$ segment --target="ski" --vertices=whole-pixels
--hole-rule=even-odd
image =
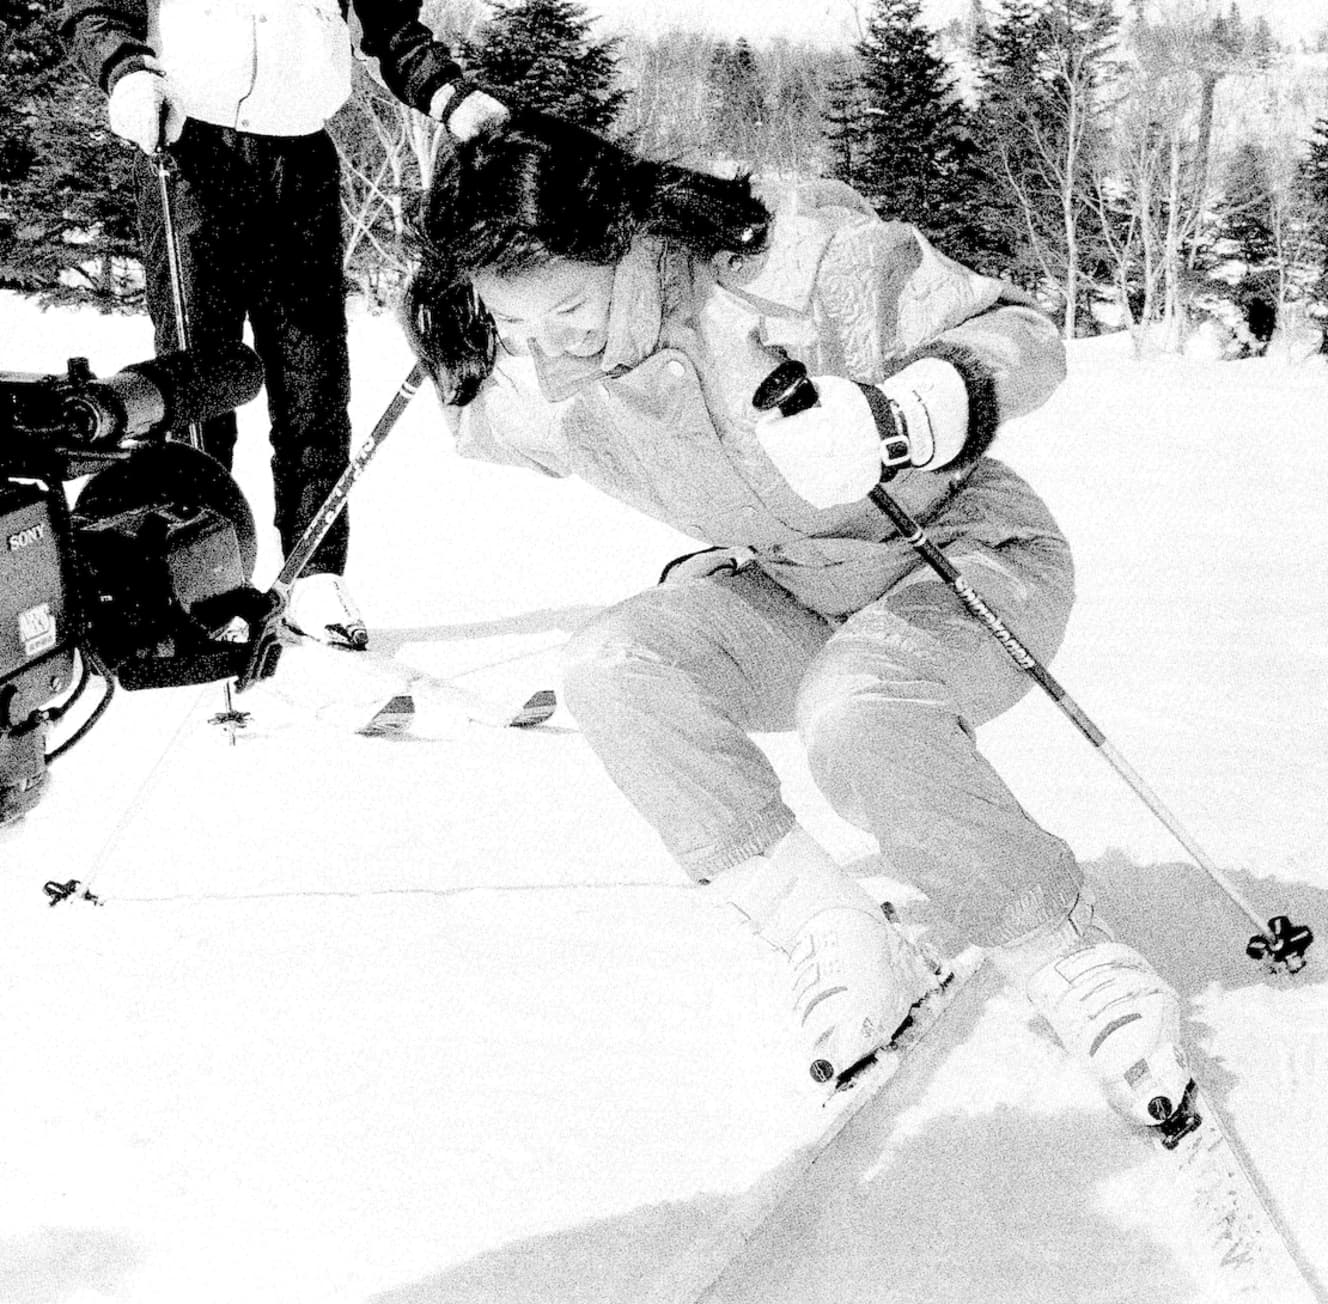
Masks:
[[[477,691],[436,676],[386,654],[335,646],[286,630],[281,634],[281,659],[276,673],[251,689],[257,707],[265,699],[345,729],[348,733],[370,738],[421,741],[453,737],[466,725],[529,729],[543,725],[555,714],[559,702],[552,688],[530,689]],[[263,733],[260,719],[255,734]]]
[[[1303,1257],[1221,1111],[1196,1083],[1192,1081],[1181,1107],[1151,1142],[1173,1163],[1178,1205],[1193,1241],[1220,1284],[1223,1303],[1259,1299],[1288,1304],[1322,1304],[1323,1295]]]
[[[489,700],[451,685],[442,686],[435,684],[431,692],[447,691],[451,702],[472,722],[511,728],[531,728],[545,723],[556,711],[558,701],[552,689],[538,690],[513,711],[501,703]],[[411,733],[417,712],[413,693],[401,693],[393,696],[376,711],[370,721],[356,731],[360,736],[383,738],[419,737]]]
[[[702,1300],[763,1225],[772,1219],[821,1157],[827,1153],[855,1117],[882,1096],[916,1051],[933,1042],[944,1025],[956,1023],[959,1010],[979,1007],[988,983],[975,981],[979,974],[988,972],[981,948],[969,947],[956,956],[936,986],[921,998],[889,1043],[844,1076],[823,1103],[828,1117],[824,1127],[741,1199],[712,1228],[654,1278],[641,1304],[671,1304]]]
[[[1145,1157],[1150,1179],[1165,1196],[1165,1220],[1185,1244],[1185,1261],[1199,1291],[1194,1298],[1226,1304],[1276,1300],[1280,1304],[1325,1304],[1324,1293],[1230,1125],[1201,1087],[1192,1083],[1180,1110],[1168,1124],[1154,1129],[1131,1125],[1106,1111],[1107,1126],[1122,1128]],[[981,952],[970,949],[955,959],[953,975],[921,1001],[891,1043],[826,1101],[826,1125],[731,1206],[724,1216],[665,1266],[642,1296],[644,1304],[694,1304],[725,1297],[723,1284],[741,1273],[741,1259],[757,1245],[779,1245],[788,1209],[796,1209],[803,1189],[818,1183],[817,1166],[827,1164],[835,1174],[834,1153],[845,1146],[871,1151],[880,1144],[872,1120],[897,1092],[911,1089],[905,1070],[923,1069],[970,1031],[994,988],[994,971],[981,963]],[[867,1128],[849,1128],[859,1117]]]
[[[981,967],[983,953],[977,948],[970,948],[959,955],[938,980],[938,985],[925,994],[911,1009],[907,1018],[887,1044],[840,1076],[826,1103],[826,1108],[834,1110],[834,1117],[817,1142],[817,1153],[826,1148],[856,1113],[886,1086],[897,1073],[906,1059],[940,1023]]]
[[[327,645],[300,635],[298,644],[315,655],[326,650],[330,666],[343,666],[352,674],[381,674],[380,682],[391,681],[354,732],[363,737],[427,741],[440,721],[444,724],[443,736],[449,736],[447,725],[458,720],[498,728],[535,728],[549,721],[559,705],[553,688],[542,688],[520,697],[463,687],[371,649]]]

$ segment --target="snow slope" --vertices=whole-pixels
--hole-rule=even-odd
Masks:
[[[240,701],[254,716],[235,746],[212,724],[220,686],[121,695],[88,739],[53,768],[52,794],[0,840],[0,1304],[502,1304],[659,1300],[687,1277],[695,1247],[821,1125],[822,1112],[785,1039],[777,968],[691,889],[601,773],[565,710],[531,733],[444,722],[433,741],[361,740],[351,726],[392,676],[381,663],[293,661]],[[1055,674],[1259,909],[1328,927],[1325,559],[1326,371],[1253,363],[1135,362],[1115,337],[1073,346],[1070,379],[1047,408],[1007,428],[998,450],[1041,489],[1075,544],[1081,596]],[[862,1188],[790,1213],[789,1235],[759,1247],[759,1275],[742,1271],[712,1298],[777,1300],[1220,1301],[1169,1226],[1163,1194],[1133,1167],[1094,1094],[1003,993],[994,992],[914,1076]],[[573,484],[459,461],[428,393],[417,398],[354,494],[351,580],[383,652],[468,687],[517,696],[557,681],[557,648],[586,615],[646,585],[689,541]],[[1295,980],[1269,981],[1241,954],[1249,928],[1051,703],[1037,694],[984,731],[980,742],[1031,812],[1075,846],[1121,934],[1143,946],[1187,998],[1194,1049],[1321,1279],[1328,1280],[1328,998],[1321,955]],[[0,368],[46,371],[81,353],[105,374],[151,351],[145,322],[52,311],[0,295]],[[352,323],[356,429],[366,432],[410,366],[394,324],[364,316]],[[787,737],[765,738],[797,809],[842,860],[870,875],[872,842],[824,808]],[[262,522],[270,517],[261,403],[243,410],[240,477]],[[77,877],[103,900],[49,906],[41,884]],[[280,563],[266,531],[257,581]],[[880,880],[922,920],[927,906]],[[1065,1162],[1084,1143],[1092,1163]]]

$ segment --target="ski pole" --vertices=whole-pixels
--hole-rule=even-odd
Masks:
[[[287,557],[267,593],[268,608],[259,628],[251,630],[254,653],[251,664],[236,681],[241,692],[270,672],[280,651],[279,629],[292,585],[299,577],[341,511],[352,488],[422,383],[425,372],[422,364],[417,363],[406,376],[361,447],[354,451],[348,464],[317,513],[310,521]]]
[[[869,494],[870,500],[888,517],[905,540],[960,599],[971,615],[999,642],[1015,665],[1035,681],[1132,789],[1204,871],[1258,930],[1247,943],[1247,954],[1275,969],[1280,965],[1293,974],[1305,966],[1305,952],[1314,938],[1309,926],[1293,924],[1285,914],[1264,921],[1148,785],[1038,659],[974,589],[917,522],[879,483]],[[786,417],[815,405],[819,398],[803,364],[791,360],[779,366],[760,384],[752,402],[761,411],[778,410]]]
[[[163,235],[175,320],[177,347],[184,352],[191,348],[191,335],[181,265],[178,238],[174,220],[174,206],[172,188],[172,163],[164,147],[159,146],[151,156],[157,177],[163,224]],[[203,450],[202,428],[198,421],[188,423],[188,441],[194,449]]]
[[[299,577],[343,509],[353,487],[421,385],[425,375],[422,363],[417,362],[402,382],[363,444],[356,450],[319,510],[309,523],[287,557],[271,588],[284,602],[292,585]]]
[[[168,274],[172,296],[178,349],[187,352],[191,349],[191,334],[174,212],[172,176],[172,163],[164,147],[160,145],[151,155],[158,182]],[[210,720],[227,728],[231,746],[236,745],[236,730],[247,722],[248,713],[235,709],[230,681],[223,682],[223,709]],[[205,451],[201,423],[195,420],[187,425],[187,442],[196,450]]]

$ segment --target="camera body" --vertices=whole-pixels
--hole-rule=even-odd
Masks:
[[[179,353],[136,365],[104,381],[93,377],[82,359],[72,359],[65,374],[33,375],[0,371],[0,825],[31,810],[45,790],[46,762],[84,734],[99,717],[117,683],[130,690],[235,678],[241,687],[274,672],[279,648],[274,629],[281,602],[251,587],[257,540],[250,506],[229,473],[208,454],[168,438],[169,430],[246,403],[261,387],[262,369],[252,351],[237,345],[205,357]],[[48,756],[46,734],[77,702],[94,676],[104,684],[103,700],[75,736]]]
[[[0,730],[23,718],[72,683],[75,655],[74,627],[70,615],[71,584],[67,533],[47,489],[35,484],[0,483],[0,687]]]
[[[30,808],[40,797],[45,781],[45,727],[40,722],[40,708],[73,684],[77,657],[75,632],[70,609],[71,584],[67,540],[47,492],[41,486],[0,483],[0,640],[0,824]]]

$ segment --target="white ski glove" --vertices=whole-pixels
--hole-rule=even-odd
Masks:
[[[185,117],[161,65],[155,58],[147,57],[141,67],[120,77],[113,85],[108,102],[108,121],[113,132],[149,154],[178,139],[183,129]]]
[[[487,127],[499,125],[509,117],[509,110],[503,103],[461,79],[444,84],[432,97],[429,108],[429,116],[443,123],[453,138],[458,141],[469,140]]]
[[[811,379],[818,393],[818,404],[787,417],[773,411],[761,414],[755,429],[764,450],[794,492],[815,507],[825,508],[861,500],[880,482],[883,472],[903,465],[935,470],[953,461],[963,449],[969,430],[968,392],[959,370],[942,358],[926,357],[912,363],[879,385],[865,386],[839,377],[825,376]]]

